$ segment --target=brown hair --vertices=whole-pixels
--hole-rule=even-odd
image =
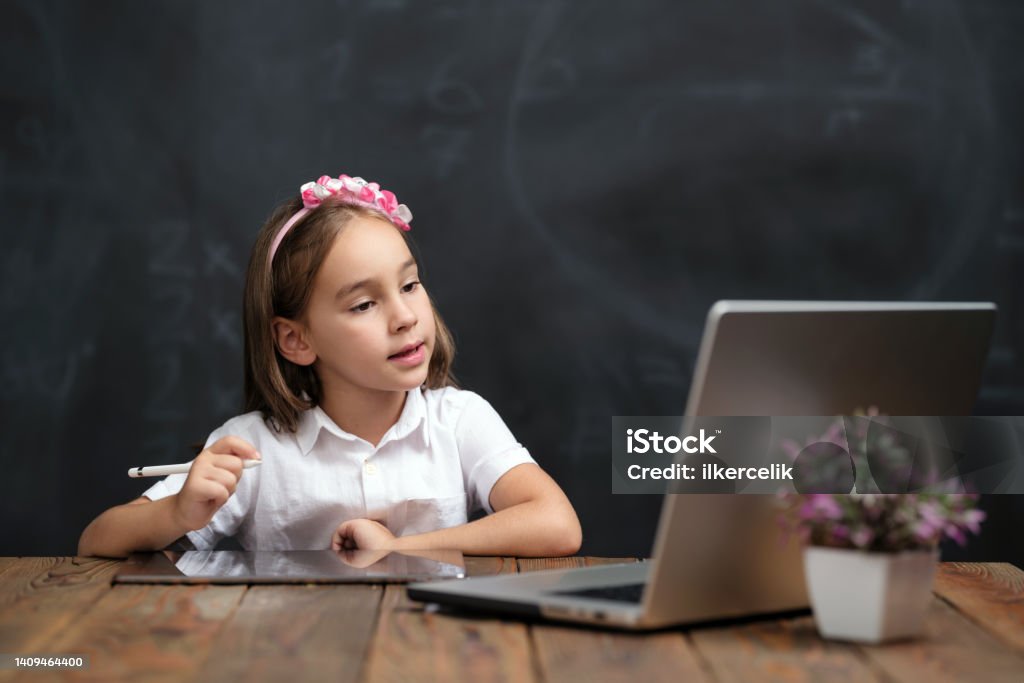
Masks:
[[[244,355],[244,412],[259,410],[275,430],[296,431],[301,412],[319,405],[322,398],[320,382],[312,366],[300,366],[284,358],[277,349],[271,326],[272,317],[279,316],[294,320],[302,318],[311,295],[315,277],[338,234],[352,218],[359,216],[388,220],[386,215],[371,208],[328,201],[315,209],[292,227],[279,246],[272,264],[268,264],[269,249],[278,231],[303,205],[301,199],[296,197],[277,207],[260,230],[250,256],[243,297]],[[458,385],[451,371],[455,350],[451,334],[430,299],[437,331],[425,386],[430,389]],[[411,251],[414,245],[404,231],[400,231]]]

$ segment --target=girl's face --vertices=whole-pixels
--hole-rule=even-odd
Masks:
[[[307,308],[305,338],[315,356],[314,367],[325,390],[346,389],[365,389],[387,391],[403,391],[418,387],[425,382],[435,339],[435,326],[433,312],[427,293],[419,282],[417,266],[398,228],[381,219],[356,216],[340,231],[314,280],[314,290]]]

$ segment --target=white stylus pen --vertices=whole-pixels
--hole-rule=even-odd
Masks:
[[[189,472],[191,467],[192,463],[179,464],[160,466],[148,466],[132,468],[128,470],[128,477],[135,478],[165,476],[175,474],[184,474]],[[243,469],[248,469],[262,465],[262,460],[258,460],[246,459],[243,465]]]

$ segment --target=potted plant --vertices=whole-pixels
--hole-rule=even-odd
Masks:
[[[963,545],[968,532],[977,533],[986,513],[976,508],[977,495],[957,493],[911,494],[850,494],[808,494],[796,497],[783,516],[784,525],[800,535],[805,544],[804,562],[808,591],[818,631],[823,637],[872,643],[915,636],[921,632],[939,556],[938,543],[945,536]]]

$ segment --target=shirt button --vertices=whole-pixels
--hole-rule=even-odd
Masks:
[[[368,461],[365,465],[364,470],[366,474],[372,476],[377,474],[377,468],[376,464]]]

